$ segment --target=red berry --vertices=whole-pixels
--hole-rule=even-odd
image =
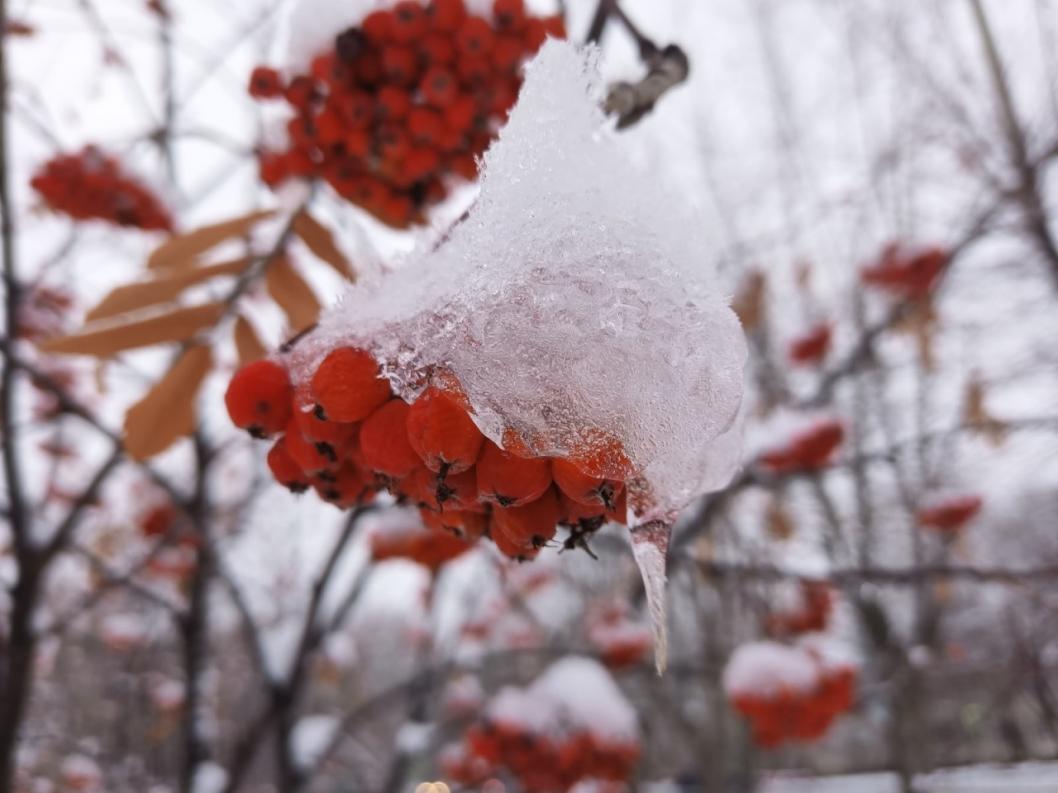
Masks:
[[[373,357],[365,351],[345,346],[333,351],[321,362],[311,381],[312,395],[327,420],[339,422],[353,422],[363,420],[389,399],[391,394],[388,380],[379,376],[379,368]]]
[[[477,460],[485,439],[464,408],[454,397],[435,388],[430,388],[410,407],[407,426],[409,441],[431,471],[458,474],[471,468]]]
[[[460,25],[456,35],[457,47],[462,54],[468,56],[485,56],[490,53],[494,43],[494,32],[489,22],[479,16],[469,16]]]
[[[589,476],[572,463],[566,460],[557,458],[552,460],[552,475],[556,484],[563,494],[582,504],[610,508],[614,506],[617,497],[624,487],[623,482]]]
[[[502,537],[519,550],[519,556],[531,554],[541,548],[555,536],[560,515],[560,509],[558,500],[553,489],[549,489],[536,500],[521,506],[511,507],[498,507],[493,510],[491,525],[493,537]]]
[[[278,71],[272,68],[261,66],[257,66],[250,75],[249,92],[252,97],[260,99],[272,99],[281,97],[283,93],[283,83]]]
[[[290,417],[293,390],[287,370],[279,363],[269,360],[258,360],[243,367],[232,377],[225,395],[225,403],[233,423],[256,437],[265,437],[282,431]]]
[[[522,458],[510,454],[486,439],[476,466],[479,499],[507,507],[521,506],[537,499],[547,490],[551,483],[550,465],[546,458]]]
[[[466,9],[463,0],[433,0],[430,6],[429,13],[434,28],[441,31],[450,32],[456,31],[466,16]]]
[[[267,457],[267,464],[273,476],[278,483],[295,493],[304,492],[308,487],[308,478],[300,467],[290,454],[287,448],[287,438],[285,436],[278,439],[269,450]]]
[[[362,424],[359,437],[360,449],[365,464],[371,469],[390,476],[399,478],[407,476],[423,463],[409,441],[407,431],[407,417],[410,406],[399,398],[393,398],[376,410]]]

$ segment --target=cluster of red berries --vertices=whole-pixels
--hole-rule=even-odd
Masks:
[[[388,10],[377,10],[337,37],[333,49],[313,59],[310,72],[285,81],[276,70],[262,66],[253,71],[249,91],[257,99],[285,99],[297,113],[287,124],[291,148],[284,152],[265,152],[260,155],[261,178],[272,187],[290,178],[322,177],[339,195],[398,229],[424,220],[424,208],[446,198],[446,177],[477,178],[477,158],[485,151],[515,101],[521,86],[520,67],[550,36],[565,37],[562,17],[537,18],[527,14],[523,0],[494,0],[492,19],[468,13],[462,0],[401,1]]]
[[[399,558],[413,561],[436,573],[442,566],[460,556],[472,547],[468,542],[451,533],[441,532],[419,525],[405,528],[380,530],[371,535],[370,544],[372,558],[376,561]]]
[[[317,366],[310,379],[295,388],[284,364],[266,359],[244,366],[232,378],[224,400],[234,423],[259,438],[277,437],[267,457],[274,479],[295,493],[312,487],[322,499],[344,509],[368,502],[385,489],[401,503],[418,506],[427,528],[445,530],[469,541],[488,536],[505,555],[518,560],[531,559],[556,536],[559,524],[570,528],[566,547],[586,547],[586,538],[608,521],[626,521],[626,479],[632,469],[617,440],[593,443],[565,458],[532,456],[529,446],[508,432],[502,449],[483,435],[471,418],[472,410],[459,384],[451,377],[438,377],[411,405],[393,394],[375,359],[366,351],[344,346],[331,351]]]
[[[978,495],[968,494],[949,496],[937,499],[920,507],[916,513],[916,519],[919,525],[946,534],[956,534],[971,520],[977,515],[983,504],[982,498]]]
[[[524,723],[494,718],[487,718],[467,731],[462,744],[450,748],[441,755],[442,772],[449,778],[463,785],[476,788],[503,770],[518,780],[521,789],[529,793],[553,793],[570,790],[583,780],[624,781],[630,777],[641,753],[638,743],[615,740],[589,730],[580,729],[557,735],[545,734]]]
[[[818,668],[818,678],[812,688],[780,687],[766,691],[746,691],[731,695],[731,705],[750,722],[754,744],[764,748],[773,748],[788,742],[810,742],[822,738],[835,720],[853,707],[857,674],[854,666],[828,664],[819,658],[815,658]]]
[[[827,465],[844,439],[845,433],[843,424],[838,419],[823,419],[798,432],[785,443],[761,454],[758,461],[761,466],[774,473],[789,473],[808,470],[816,470]]]
[[[774,636],[791,636],[822,631],[827,628],[833,610],[834,600],[834,590],[827,582],[801,579],[798,588],[799,599],[793,608],[777,609],[768,615],[766,622],[767,633]]]
[[[51,209],[69,216],[76,220],[102,220],[116,225],[151,230],[172,231],[173,221],[168,211],[157,197],[144,185],[124,172],[120,163],[93,146],[88,146],[78,153],[57,156],[45,163],[31,179],[31,185]]]
[[[826,357],[830,349],[832,338],[832,327],[827,323],[820,323],[802,335],[797,337],[790,342],[788,349],[788,357],[792,363],[803,366],[818,366]]]
[[[885,247],[877,260],[860,271],[861,282],[867,285],[904,299],[915,299],[923,297],[928,294],[943,272],[950,259],[949,253],[940,247],[930,247],[914,252],[909,251],[896,243],[891,243]]]
[[[644,660],[653,647],[651,628],[647,624],[630,619],[627,605],[621,601],[615,601],[597,608],[589,613],[586,630],[588,639],[603,663],[612,670],[623,669],[636,665]]]

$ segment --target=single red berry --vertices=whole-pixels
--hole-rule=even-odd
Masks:
[[[314,399],[327,420],[339,422],[353,422],[363,420],[389,399],[391,392],[388,380],[380,376],[378,365],[372,356],[365,351],[349,347],[344,347],[333,351],[322,361],[312,378],[311,388]]]
[[[432,0],[428,11],[433,27],[440,31],[455,32],[466,17],[466,9],[463,0]]]
[[[248,430],[254,437],[265,437],[282,431],[290,417],[293,388],[286,368],[274,361],[265,359],[253,362],[243,367],[232,377],[225,395],[225,403],[233,423],[240,428]]]
[[[287,439],[284,435],[274,443],[267,455],[267,464],[276,482],[295,493],[305,492],[309,485],[308,478],[301,468],[290,454],[287,448]]]
[[[476,468],[479,496],[481,500],[508,507],[524,505],[542,496],[552,483],[549,461],[545,458],[522,458],[508,453],[486,439],[479,457]]]
[[[502,30],[511,30],[520,28],[526,22],[526,11],[523,0],[495,0],[493,7],[493,14],[498,28]]]
[[[603,508],[612,508],[616,501],[617,495],[623,490],[624,484],[619,481],[589,476],[568,460],[557,458],[552,460],[552,475],[557,486],[568,497],[583,504],[590,505],[598,505]]]
[[[485,439],[464,408],[458,401],[447,393],[435,388],[429,388],[409,409],[407,429],[410,443],[430,471],[458,474],[471,468],[477,460]]]
[[[378,114],[387,121],[394,122],[403,120],[408,117],[412,104],[410,95],[407,91],[397,87],[388,85],[381,88],[377,95],[377,104]]]
[[[272,99],[281,97],[283,93],[283,87],[282,80],[278,71],[270,67],[258,66],[252,71],[249,84],[249,92],[252,97],[259,99]]]
[[[370,500],[373,490],[363,473],[356,465],[351,462],[347,462],[336,470],[321,476],[317,476],[313,486],[320,498],[342,509],[347,509]]]
[[[391,34],[393,39],[398,42],[409,44],[417,41],[427,31],[428,21],[422,6],[413,0],[402,0],[392,8],[393,20]]]
[[[373,412],[362,424],[359,436],[360,450],[365,464],[371,469],[393,477],[404,477],[412,472],[423,463],[409,441],[407,431],[407,417],[410,406],[398,397],[390,400]]]
[[[458,50],[465,56],[486,56],[490,53],[494,43],[494,33],[492,27],[487,20],[477,16],[468,16],[461,24],[456,34],[456,42]]]
[[[336,454],[325,453],[312,441],[302,435],[298,429],[296,421],[292,416],[284,438],[286,451],[303,472],[311,478],[319,475],[320,473],[335,470],[341,464]]]
[[[369,13],[362,21],[360,27],[364,35],[372,44],[379,45],[392,39],[395,19],[391,11],[379,10]]]
[[[452,73],[445,69],[439,67],[435,67],[427,71],[419,85],[419,90],[426,102],[434,107],[443,108],[448,107],[459,98],[459,91],[457,82]]]
[[[426,63],[432,66],[447,66],[455,62],[456,52],[455,45],[450,35],[434,32],[426,35],[420,43],[419,48]]]

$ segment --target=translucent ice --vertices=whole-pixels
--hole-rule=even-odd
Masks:
[[[307,378],[311,366],[336,345],[351,344],[372,350],[399,393],[413,399],[435,373],[444,371],[458,378],[473,405],[476,423],[497,443],[511,430],[539,454],[562,456],[603,439],[620,441],[643,484],[634,506],[639,521],[661,518],[666,522],[695,496],[726,484],[738,464],[739,430],[736,419],[741,398],[745,350],[742,332],[710,268],[710,248],[694,218],[649,175],[633,168],[598,108],[599,89],[593,57],[566,43],[550,41],[530,65],[520,98],[498,140],[485,156],[480,195],[468,216],[437,248],[418,252],[385,276],[355,284],[323,319],[312,343],[298,347],[295,373]]]

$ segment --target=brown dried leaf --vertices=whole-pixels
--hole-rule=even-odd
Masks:
[[[266,286],[269,294],[286,314],[291,330],[297,333],[314,324],[317,320],[322,307],[314,292],[298,273],[289,258],[281,255],[266,270]]]
[[[126,350],[150,346],[164,342],[185,341],[214,324],[220,319],[226,307],[224,302],[219,301],[182,308],[140,320],[120,323],[96,323],[104,327],[88,327],[80,333],[46,341],[39,345],[42,351],[50,353],[75,354],[107,357]]]
[[[766,279],[763,273],[758,270],[753,270],[746,277],[732,304],[732,308],[739,318],[745,331],[749,333],[757,329],[760,325],[763,317]]]
[[[179,439],[192,433],[196,424],[195,399],[202,384],[212,367],[212,354],[208,346],[194,345],[183,352],[169,372],[135,405],[127,411],[124,426],[124,441],[127,452],[134,460],[144,460],[165,450]]]
[[[175,267],[190,267],[197,264],[197,257],[225,241],[248,234],[258,222],[275,215],[274,210],[264,210],[250,213],[222,222],[172,236],[149,256],[147,263],[148,269],[157,269]]]
[[[983,434],[993,446],[999,447],[1005,440],[1007,435],[1007,427],[1005,423],[991,415],[985,404],[986,396],[985,387],[979,376],[975,374],[970,378],[965,391],[963,403],[962,420],[964,424],[975,428]]]
[[[294,232],[305,244],[313,254],[328,264],[342,277],[351,281],[356,281],[356,274],[351,264],[337,246],[331,231],[306,211],[302,211],[294,219],[292,226]]]
[[[233,335],[240,366],[262,359],[267,356],[267,350],[250,322],[244,316],[239,315],[234,324]]]
[[[922,367],[928,371],[934,371],[936,367],[933,340],[939,316],[931,299],[926,297],[913,304],[907,314],[893,326],[894,332],[911,335],[914,339]]]
[[[795,524],[779,498],[773,498],[769,503],[765,516],[765,525],[768,533],[771,538],[778,541],[785,541],[791,538],[795,532]]]
[[[90,322],[113,317],[123,313],[134,311],[176,299],[183,291],[193,285],[207,281],[215,277],[226,275],[236,275],[244,271],[253,261],[249,257],[187,270],[165,272],[160,277],[149,280],[118,287],[111,292],[94,308],[87,313],[85,321]]]

